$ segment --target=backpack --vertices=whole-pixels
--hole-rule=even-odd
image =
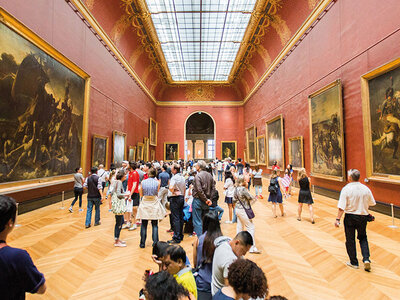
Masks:
[[[268,190],[270,194],[276,194],[278,193],[279,185],[278,187],[278,182],[277,178],[272,178],[270,181],[270,186],[269,184]]]
[[[219,195],[218,191],[215,189],[214,188],[211,192],[211,199],[212,203],[211,207],[216,207],[218,205]]]

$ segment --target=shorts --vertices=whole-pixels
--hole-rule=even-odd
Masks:
[[[140,197],[139,193],[133,193],[131,196],[132,202],[132,206],[139,206],[140,201]]]
[[[126,202],[126,211],[127,213],[131,213],[133,210],[133,201],[131,199],[127,199]]]
[[[233,197],[227,197],[226,195],[225,199],[225,203],[230,204],[232,204]]]

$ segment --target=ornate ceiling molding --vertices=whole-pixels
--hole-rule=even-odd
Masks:
[[[214,87],[211,85],[200,85],[196,86],[190,86],[186,87],[186,91],[185,95],[188,100],[191,101],[210,101],[214,99],[215,95]]]

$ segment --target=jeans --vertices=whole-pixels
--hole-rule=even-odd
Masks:
[[[212,300],[212,296],[211,292],[199,291],[198,289],[197,293],[198,291],[198,298],[196,299],[201,300]]]
[[[262,195],[262,186],[258,185],[255,185],[255,190],[256,196],[261,195]]]
[[[179,242],[183,240],[183,227],[184,221],[183,216],[184,218],[183,207],[185,202],[183,194],[179,196],[176,196],[170,197],[170,204],[172,223],[172,228],[174,232],[172,239],[175,241]]]
[[[79,208],[83,207],[82,206],[82,200],[83,188],[79,188],[75,187],[74,190],[74,195],[75,197],[72,203],[71,202],[71,206],[72,208],[78,199],[79,196]]]
[[[150,220],[141,220],[142,223],[141,224],[140,237],[141,235],[140,245],[141,247],[145,247],[145,244],[147,236],[147,229],[148,221]],[[153,246],[159,241],[158,234],[158,220],[151,220],[152,228],[152,234]]]
[[[244,230],[243,229],[250,233],[253,239],[253,247],[255,247],[255,235],[254,237],[255,230],[255,226],[252,220],[249,219],[244,209],[242,208],[237,208],[236,211],[237,216],[238,220],[237,225],[237,233],[238,233]]]
[[[357,238],[359,241],[363,258],[363,262],[369,261],[370,255],[367,237],[366,232],[367,220],[367,216],[361,215],[345,214],[344,221],[344,225],[346,240],[346,249],[352,265],[358,265],[357,255],[356,251],[355,232],[357,229]]]
[[[193,198],[192,209],[192,214],[194,230],[197,236],[199,237],[201,236],[203,232],[202,225],[202,219],[205,213],[206,213],[210,210],[209,209],[208,205],[204,203],[204,202],[197,198]]]
[[[236,208],[233,208],[233,214],[232,223],[237,223],[237,221]]]
[[[116,220],[114,232],[115,239],[119,239],[122,226],[124,222],[124,216],[122,215],[115,215],[115,220]]]
[[[88,201],[87,208],[87,212],[86,217],[85,226],[89,226],[91,225],[92,211],[94,205],[95,207],[95,224],[98,224],[100,221],[100,209],[101,199],[99,198],[87,198],[87,203]]]
[[[217,213],[219,221],[220,219],[221,221],[224,211],[224,209],[217,205],[216,207],[210,207],[209,210],[211,211],[215,211]]]
[[[223,181],[223,170],[218,170],[218,181]]]
[[[251,185],[252,181],[251,178],[249,178],[248,187],[249,192],[250,190]]]

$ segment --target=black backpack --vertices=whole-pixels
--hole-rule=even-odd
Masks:
[[[269,193],[272,194],[277,194],[278,192],[279,187],[278,184],[278,179],[276,178],[271,178],[269,187],[268,188]]]
[[[211,207],[216,207],[218,205],[219,195],[218,191],[215,189],[214,188],[211,192],[211,199],[212,203]]]

